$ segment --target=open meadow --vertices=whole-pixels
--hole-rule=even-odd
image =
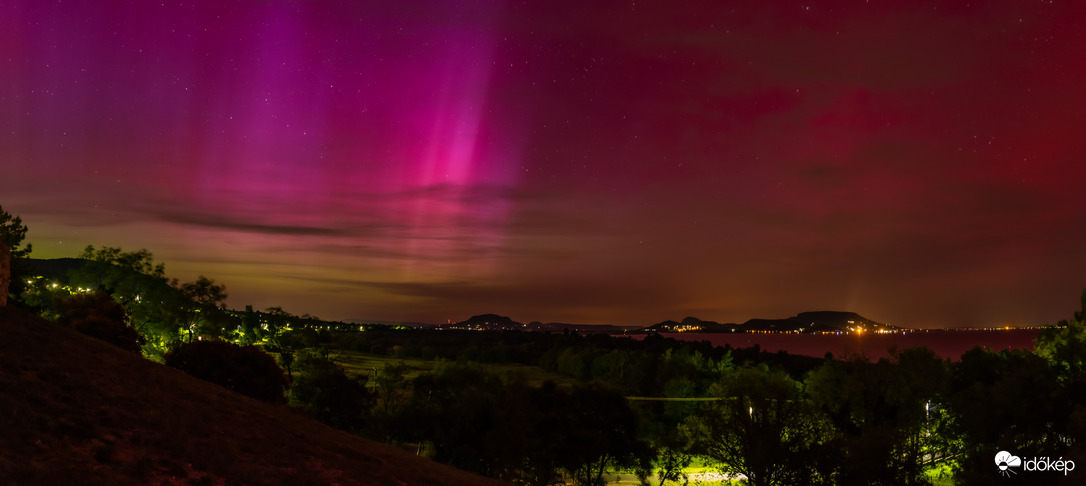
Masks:
[[[343,367],[349,375],[370,377],[371,382],[376,373],[386,366],[401,365],[407,367],[403,377],[409,381],[424,373],[432,371],[447,360],[388,356],[345,350],[336,350],[331,356],[336,363]],[[577,380],[567,376],[547,371],[541,367],[511,363],[476,363],[487,372],[500,377],[505,382],[521,381],[531,386],[538,386],[547,381],[552,381],[560,386],[572,386]]]

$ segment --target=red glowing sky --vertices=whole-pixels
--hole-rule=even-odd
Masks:
[[[725,322],[827,309],[855,311],[876,320],[907,327],[1045,323],[1070,316],[1086,283],[1086,29],[1086,3],[1066,1],[985,1],[673,2],[514,2],[495,0],[404,2],[329,1],[101,2],[16,0],[0,5],[0,205],[27,221],[36,258],[77,256],[87,244],[149,250],[183,281],[204,273],[227,285],[230,306],[277,306],[330,319],[375,319],[443,322],[489,311],[528,320],[645,325],[689,315]]]

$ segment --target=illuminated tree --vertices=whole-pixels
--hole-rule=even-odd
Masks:
[[[263,315],[263,321],[260,334],[267,350],[277,356],[279,363],[287,372],[287,377],[293,379],[293,364],[297,350],[306,347],[301,334],[293,331],[292,322],[299,318],[277,306],[266,309]]]
[[[691,447],[689,443],[689,430],[687,426],[681,425],[667,438],[667,442],[658,446],[657,455],[654,461],[655,471],[661,486],[669,482],[688,484],[689,480],[686,470],[692,463],[694,456],[686,451]]]
[[[1074,379],[1086,372],[1086,317],[1086,289],[1082,296],[1082,310],[1075,312],[1075,318],[1070,321],[1061,322],[1061,326],[1045,327],[1035,340],[1035,347],[1036,353],[1050,361],[1060,372],[1063,379]]]
[[[143,354],[158,360],[180,336],[178,332],[182,325],[177,309],[182,303],[179,291],[175,288],[176,282],[165,278],[165,264],[154,262],[152,253],[144,249],[134,252],[126,252],[119,248],[109,247],[96,248],[89,244],[79,257],[85,261],[82,266],[70,272],[69,281],[73,287],[87,288],[106,293],[128,310],[131,325],[146,338]]]
[[[238,326],[225,311],[223,302],[227,296],[224,286],[217,284],[211,279],[201,276],[194,282],[181,285],[165,276],[165,265],[154,261],[152,253],[146,250],[127,252],[119,248],[87,246],[81,256],[85,264],[70,273],[71,285],[104,291],[128,310],[133,327],[147,338],[143,354],[159,360],[173,346],[182,342],[192,342],[198,336],[217,338],[227,330]]]
[[[196,282],[186,283],[179,287],[181,299],[177,302],[177,311],[182,318],[182,332],[187,335],[187,342],[191,342],[195,336],[199,335],[211,338],[219,338],[224,334],[226,327],[236,327],[229,315],[225,313],[225,301],[227,297],[225,286],[216,284],[213,280],[201,275]]]
[[[880,359],[876,364],[859,357],[844,361],[828,360],[806,378],[807,392],[813,403],[829,416],[836,432],[833,438],[839,442],[839,480],[844,483],[883,484],[922,484],[925,464],[946,451],[939,432],[944,425],[942,404],[949,382],[947,363],[925,347],[892,353],[892,359]]]
[[[830,435],[830,426],[819,411],[808,402],[803,394],[801,385],[783,372],[770,370],[765,365],[738,369],[710,389],[711,394],[722,399],[709,403],[703,413],[689,421],[701,451],[716,462],[723,473],[744,475],[748,484],[758,486],[832,483],[829,473],[825,472],[821,458],[824,440]]]
[[[244,312],[241,316],[241,322],[239,327],[235,334],[235,342],[242,344],[252,344],[259,340],[258,332],[259,334],[260,323],[258,313],[253,309],[252,305],[246,305]]]
[[[1036,456],[1067,457],[1072,438],[1067,435],[1067,420],[1075,404],[1064,395],[1070,386],[1081,385],[1073,382],[1062,385],[1057,370],[1042,357],[1024,350],[1004,350],[996,353],[977,347],[965,353],[953,367],[953,392],[948,403],[954,414],[951,435],[961,441],[960,455],[956,461],[956,480],[960,484],[992,484],[994,475],[992,468],[993,451],[1013,449],[1014,454],[1021,456]]]
[[[170,286],[176,285],[176,281],[170,281],[165,276],[165,264],[154,262],[152,253],[144,249],[134,252],[124,252],[121,248],[105,247],[98,249],[89,244],[80,256],[85,262],[82,267],[72,272],[70,276],[73,284],[107,292],[123,305],[142,299],[144,291],[163,284]]]

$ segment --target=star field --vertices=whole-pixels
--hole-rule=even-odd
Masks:
[[[230,306],[273,306],[330,319],[377,319],[443,322],[489,311],[529,320],[643,325],[689,315],[726,322],[826,309],[847,310],[900,326],[971,326],[1046,323],[1069,316],[1086,281],[1086,209],[1080,194],[1086,177],[1086,33],[1077,26],[1086,9],[1077,2],[865,2],[861,1],[668,4],[664,2],[359,1],[95,2],[14,0],[0,8],[0,203],[28,223],[36,258],[75,256],[88,244],[149,249],[182,281],[203,273],[228,286]]]

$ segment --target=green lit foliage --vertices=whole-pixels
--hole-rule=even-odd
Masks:
[[[180,329],[187,342],[191,342],[195,336],[215,339],[220,338],[225,334],[227,328],[236,328],[236,323],[225,311],[225,301],[227,297],[225,286],[216,284],[213,280],[202,275],[194,282],[182,284],[179,288],[180,292],[180,298],[176,299],[177,313],[180,317],[181,323]]]
[[[85,264],[69,273],[70,285],[106,292],[127,309],[133,327],[146,337],[143,353],[153,359],[161,359],[169,349],[179,344],[192,342],[199,337],[211,339],[222,337],[238,327],[237,321],[225,311],[224,301],[227,296],[225,287],[204,276],[200,276],[195,282],[182,284],[165,276],[165,265],[154,261],[152,253],[144,249],[128,253],[120,248],[88,246],[81,256]]]
[[[188,374],[262,401],[273,403],[285,402],[284,392],[288,385],[287,377],[272,357],[256,346],[239,346],[228,342],[216,340],[197,340],[177,347],[166,354],[164,359],[166,365],[179,369]]]
[[[234,342],[244,345],[253,344],[259,340],[260,322],[258,314],[251,305],[246,305],[244,312],[240,314],[240,324],[234,332],[233,337]]]
[[[986,484],[991,482],[991,450],[1012,450],[1019,456],[1073,457],[1080,458],[1086,430],[1086,351],[1086,290],[1081,299],[1082,310],[1075,312],[1073,319],[1042,330],[1035,342],[1035,352],[1016,350],[995,353],[978,347],[962,355],[961,360],[953,366],[953,393],[949,404],[954,416],[953,432],[960,440],[961,455],[955,465],[958,484]]]
[[[126,252],[119,248],[111,247],[104,247],[97,249],[89,244],[80,256],[87,264],[71,273],[72,284],[102,290],[112,295],[122,304],[127,304],[141,297],[142,293],[150,288],[159,284],[177,284],[165,278],[165,264],[154,262],[152,254],[145,249],[133,252]]]
[[[375,373],[375,384],[380,412],[385,415],[389,415],[397,404],[397,400],[406,390],[407,381],[405,377],[409,369],[408,365],[402,363],[388,363]]]
[[[708,402],[703,413],[688,420],[699,450],[718,464],[722,473],[742,473],[750,485],[791,485],[832,483],[833,470],[823,458],[826,451],[825,439],[831,436],[831,427],[823,414],[804,397],[801,384],[783,372],[770,370],[763,365],[741,368],[729,374],[718,384],[711,388],[711,393],[722,400]]]
[[[728,369],[732,368],[732,356],[730,351],[700,343],[679,342],[654,335],[647,336],[643,341],[631,345],[627,340],[612,338],[606,336],[585,338],[571,335],[559,342],[539,359],[539,364],[545,368],[584,381],[597,380],[615,387],[630,395],[645,396],[674,396],[664,389],[671,386],[671,393],[677,393],[675,387],[689,387],[682,392],[691,394],[685,396],[699,396]],[[684,405],[676,408],[689,409]]]
[[[60,314],[57,308],[57,304],[60,300],[77,292],[83,292],[84,289],[74,289],[67,285],[63,285],[48,280],[40,276],[22,278],[23,285],[20,299],[23,304],[44,318],[51,320],[56,320],[60,318]]]
[[[702,397],[708,393],[708,388],[722,379],[732,367],[730,352],[723,354],[719,360],[714,360],[706,356],[701,352],[684,346],[676,348],[670,348],[660,356],[653,387],[650,391],[651,396],[660,396],[674,398]],[[696,412],[697,406],[696,402],[682,401],[666,401],[660,403],[663,409],[661,419],[671,426],[679,424],[688,416]]]
[[[59,314],[58,322],[80,332],[113,344],[121,348],[138,353],[144,340],[142,336],[127,324],[127,314],[124,308],[103,292],[74,294],[67,297],[59,298],[56,307]]]
[[[664,443],[658,445],[655,458],[653,462],[653,471],[658,479],[661,486],[669,482],[687,484],[689,480],[686,470],[692,464],[694,456],[687,451],[693,449],[692,439],[689,428],[684,424],[677,427],[667,438]]]
[[[1084,289],[1081,300],[1081,310],[1075,313],[1075,318],[1069,321],[1062,321],[1059,326],[1046,327],[1042,330],[1035,342],[1035,350],[1037,354],[1048,360],[1058,369],[1063,379],[1070,380],[1080,376],[1086,373],[1086,316],[1086,291]]]
[[[832,436],[838,447],[840,481],[844,483],[885,484],[924,484],[924,471],[934,457],[944,457],[951,446],[944,441],[941,432],[946,425],[942,406],[949,383],[949,373],[946,362],[925,347],[892,353],[892,359],[881,359],[874,364],[858,356],[845,361],[827,360],[821,367],[810,373],[806,380],[806,390],[813,403],[828,415],[836,431]]]
[[[164,264],[154,262],[152,254],[146,250],[125,252],[119,248],[105,247],[98,249],[89,245],[80,256],[86,263],[69,273],[70,285],[105,292],[127,309],[132,326],[147,338],[143,353],[149,357],[161,359],[164,354],[180,337],[181,322],[177,311],[183,302],[175,286],[177,282],[166,279]]]
[[[299,317],[286,312],[280,307],[271,307],[255,316],[260,323],[256,332],[267,351],[274,354],[278,359],[281,366],[287,371],[288,377],[293,376],[295,356],[298,351],[315,345],[317,341],[316,331],[311,328],[318,319],[308,315]]]
[[[1018,456],[1065,456],[1068,443],[1066,419],[1073,404],[1061,397],[1067,390],[1061,385],[1057,371],[1044,358],[1023,350],[992,352],[978,347],[963,354],[959,362],[952,367],[953,391],[949,403],[954,419],[950,435],[961,440],[957,479],[961,484],[985,484],[992,481],[992,451],[1013,450]]]
[[[374,395],[366,386],[367,379],[363,376],[349,377],[341,367],[322,349],[300,352],[296,365],[299,373],[292,382],[290,390],[292,404],[307,410],[316,419],[340,429],[357,432],[363,429],[374,401]]]

